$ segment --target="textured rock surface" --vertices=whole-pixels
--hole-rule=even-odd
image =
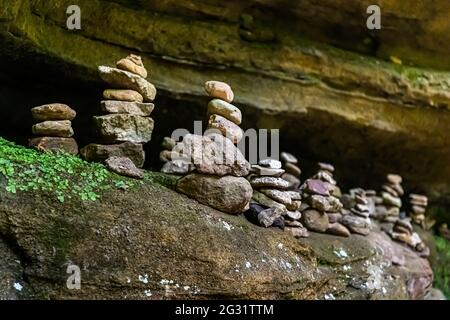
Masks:
[[[222,211],[233,214],[243,213],[247,208],[252,197],[253,190],[250,184],[246,179],[241,177],[227,176],[220,177],[208,175],[196,174],[191,174],[184,177],[177,182],[177,190],[197,200],[202,203]]]
[[[143,78],[137,75],[130,72],[118,69],[105,66],[101,66],[98,68],[100,76],[105,82],[114,87],[119,88],[127,88],[139,92],[143,97],[145,101],[153,101],[156,95],[156,88],[150,83]]]
[[[83,158],[87,161],[97,161],[102,162],[108,158],[113,156],[124,157],[130,158],[134,163],[138,167],[142,167],[144,163],[145,159],[145,155],[142,144],[140,144],[129,142],[125,142],[120,144],[107,145],[95,144],[90,144],[82,148],[80,152]]]
[[[373,186],[380,185],[386,172],[399,172],[405,179],[405,188],[429,193],[431,202],[440,197],[450,198],[450,163],[449,72],[430,72],[427,67],[449,68],[449,1],[443,0],[433,1],[432,5],[414,0],[395,0],[383,1],[382,25],[390,26],[378,32],[368,32],[364,25],[367,6],[381,2],[365,0],[338,1],[326,0],[319,3],[308,0],[286,5],[277,1],[209,1],[191,0],[180,2],[175,0],[141,2],[131,1],[81,0],[77,2],[83,9],[83,28],[76,32],[67,32],[65,11],[69,3],[63,0],[49,2],[33,0],[3,0],[0,15],[0,75],[5,87],[1,96],[28,115],[31,102],[11,88],[24,88],[24,79],[33,79],[26,88],[46,103],[49,91],[54,96],[63,91],[74,99],[80,96],[85,88],[74,89],[66,84],[89,80],[89,87],[104,88],[97,74],[97,66],[125,56],[134,50],[141,54],[161,95],[170,100],[164,119],[181,119],[180,114],[184,115],[186,122],[176,122],[181,126],[204,115],[205,96],[203,85],[207,79],[219,79],[230,84],[235,90],[235,104],[241,108],[245,122],[242,127],[281,128],[283,142],[296,147],[289,152],[307,155],[314,160],[336,160],[342,183],[350,182],[354,185],[368,181],[366,170],[370,169]],[[1,107],[0,112],[25,138],[30,128],[17,113],[11,114],[9,107]],[[98,93],[92,93],[93,98],[75,106],[80,115],[88,117]],[[405,62],[403,66],[370,57],[388,58],[393,55]],[[36,83],[53,85],[60,89],[41,92]],[[365,53],[361,55],[336,49],[329,44]],[[167,126],[162,135],[170,135],[173,127],[160,121],[160,127]],[[405,66],[410,61],[424,69]],[[0,129],[13,135],[11,127]],[[309,42],[306,37],[320,42]],[[341,30],[338,34],[329,30]]]
[[[56,104],[51,104],[35,107],[31,109],[32,116],[36,122],[51,120],[73,120],[76,116],[75,110],[64,104],[54,103]]]
[[[122,142],[145,143],[151,140],[152,131],[153,131],[154,122],[152,118],[134,115],[124,114],[111,114],[113,115],[95,116],[94,120],[101,136],[107,141],[114,142]]]
[[[118,157],[114,156],[107,159],[105,161],[106,166],[112,171],[120,175],[126,176],[132,178],[143,179],[144,175],[143,170],[137,168],[135,164],[129,158],[125,157]]]
[[[70,154],[74,154],[74,155],[78,154],[78,145],[75,139],[71,138],[51,137],[38,137],[36,138],[31,138],[29,141],[29,146],[37,149],[41,151],[63,151]]]
[[[0,189],[0,234],[10,239],[6,247],[0,242],[0,251],[5,258],[0,259],[0,279],[6,264],[10,281],[19,281],[31,296],[37,298],[77,298],[180,299],[184,298],[201,299],[209,298],[298,299],[323,299],[331,293],[336,299],[403,299],[423,296],[424,290],[431,282],[429,264],[407,248],[393,242],[383,235],[364,237],[352,235],[348,238],[312,233],[309,238],[299,240],[276,228],[265,229],[253,225],[242,216],[228,215],[202,205],[149,180],[125,191],[115,190],[105,192],[100,200],[88,203],[76,200],[60,204],[41,194],[25,193],[12,194],[4,192],[4,185]],[[82,290],[67,290],[66,285],[67,277],[66,268],[69,263],[77,264],[82,270]],[[399,267],[392,264],[393,256],[404,258],[404,267]],[[161,280],[172,280],[169,296]],[[11,292],[10,287],[0,280],[0,292]],[[9,244],[14,245],[19,256],[12,254]],[[23,271],[27,281],[18,280],[15,275],[20,276]],[[17,259],[28,266],[23,270]],[[146,296],[147,289],[152,293],[151,297]],[[15,298],[14,290],[8,297]],[[287,263],[292,266],[287,273]]]
[[[125,101],[102,101],[101,106],[102,110],[109,113],[119,113],[136,115],[143,116],[149,116],[154,108],[154,104],[150,103],[127,102]]]
[[[221,176],[227,175],[242,176],[247,176],[250,170],[250,165],[239,150],[233,144],[230,140],[218,134],[213,134],[208,136],[204,136],[188,134],[184,138],[182,142],[176,145],[173,151],[186,156],[195,167],[197,172],[207,174],[211,174]]]
[[[33,134],[39,136],[48,136],[61,137],[68,138],[73,136],[74,132],[71,125],[71,121],[67,120],[59,120],[57,121],[46,121],[38,123],[32,126],[32,130]]]

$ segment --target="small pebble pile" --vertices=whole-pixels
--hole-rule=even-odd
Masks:
[[[360,188],[350,190],[350,195],[343,195],[342,200],[344,205],[344,209],[342,210],[343,216],[340,222],[347,227],[351,233],[354,233],[366,236],[370,233],[370,230],[372,226],[370,218],[370,201],[367,196],[366,191]]]
[[[423,257],[427,257],[430,253],[429,249],[416,232],[413,232],[413,227],[409,218],[405,218],[403,219],[399,219],[395,222],[393,227],[391,231],[388,231],[388,233],[392,239],[406,244],[416,251],[418,252],[419,256]]]
[[[289,153],[285,152],[281,152],[280,156],[283,166],[282,166],[285,171],[280,177],[289,182],[288,190],[297,190],[301,184],[301,180],[299,178],[301,174],[301,170],[298,166],[298,159],[293,155]]]
[[[78,154],[78,146],[76,141],[72,137],[74,134],[71,121],[76,117],[76,112],[68,106],[64,104],[54,103],[55,104],[42,105],[31,109],[32,116],[35,122],[32,128],[32,132],[36,137],[29,139],[29,147],[34,147],[42,151],[62,151],[74,155]]]
[[[154,108],[153,101],[156,95],[156,88],[146,80],[147,72],[139,56],[132,54],[125,58],[120,60],[116,63],[117,69],[106,66],[100,66],[98,70],[101,78],[113,88],[104,91],[102,97],[106,100],[101,101],[101,110],[108,114],[94,117],[96,127],[101,138],[106,144],[90,144],[81,150],[82,156],[89,161],[102,161],[113,171],[119,174],[135,178],[143,178],[143,171],[137,168],[142,167],[145,159],[143,144],[150,141],[155,121],[149,117]]]
[[[423,227],[425,226],[425,217],[426,209],[428,205],[428,199],[425,195],[415,194],[409,194],[409,200],[410,206],[409,215],[414,223]]]
[[[248,213],[246,213],[247,218],[254,223],[258,221],[260,225],[267,227],[284,225],[284,230],[290,233],[296,237],[307,237],[309,234],[300,221],[301,215],[299,211],[301,204],[301,192],[293,190],[288,190],[290,186],[289,182],[281,177],[285,172],[280,161],[272,159],[264,159],[259,161],[258,165],[252,165],[252,173],[248,178],[253,189],[258,191],[271,200],[267,201],[259,199],[262,204],[252,206]],[[264,206],[268,207],[263,210]]]
[[[402,206],[402,202],[401,197],[405,194],[402,185],[402,176],[395,174],[388,174],[386,183],[382,185],[382,189],[381,193],[382,203],[377,205],[376,210],[377,211],[376,216],[382,220],[380,221],[395,223],[400,217],[400,209]]]
[[[331,193],[335,190],[337,184],[333,177],[334,168],[331,164],[319,163],[319,171],[311,178],[305,181],[300,188],[302,192],[302,198],[305,202],[301,207],[301,212],[302,216],[301,221],[305,227],[309,230],[317,232],[326,233],[342,236],[349,236],[349,231],[339,221],[339,214],[343,206],[339,199]]]

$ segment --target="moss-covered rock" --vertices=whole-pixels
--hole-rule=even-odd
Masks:
[[[178,178],[158,173],[147,172],[144,181],[125,188],[116,184],[102,190],[95,202],[72,196],[63,202],[56,201],[57,195],[51,190],[37,189],[11,190],[6,188],[23,170],[52,157],[54,161],[46,164],[47,170],[53,170],[55,176],[68,178],[69,187],[81,184],[75,177],[104,169],[99,165],[80,161],[76,175],[67,175],[59,169],[61,155],[37,155],[34,151],[8,145],[9,152],[17,155],[8,159],[17,170],[0,174],[0,239],[8,239],[7,249],[13,247],[25,276],[22,284],[31,297],[56,299],[69,298],[109,299],[113,298],[162,299],[248,298],[255,299],[327,299],[331,298],[390,299],[422,298],[431,282],[429,263],[407,248],[391,242],[387,236],[377,232],[373,238],[356,236],[345,238],[313,233],[309,239],[298,240],[281,230],[261,228],[251,224],[242,216],[227,215],[188,198],[171,190]],[[69,290],[66,284],[68,279],[67,266],[75,264],[81,269],[81,290]],[[403,267],[392,266],[390,255],[394,250],[396,255],[404,256],[406,261]],[[102,185],[107,185],[117,176],[108,172]],[[4,283],[0,280],[0,292],[5,292]],[[4,262],[0,259],[0,276]],[[0,160],[5,160],[5,154],[0,154]],[[130,179],[122,178],[126,184]]]

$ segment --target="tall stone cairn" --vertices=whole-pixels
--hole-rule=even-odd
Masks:
[[[32,132],[35,137],[31,138],[29,141],[29,146],[34,147],[41,151],[62,151],[74,155],[78,154],[78,147],[77,143],[73,137],[74,133],[71,122],[76,116],[76,112],[67,105],[58,103],[54,103],[35,107],[31,109],[32,116],[35,122],[32,128]]]
[[[106,115],[94,116],[94,121],[99,135],[105,144],[89,144],[80,151],[85,160],[104,162],[111,170],[123,175],[138,178],[142,178],[142,171],[138,169],[143,166],[145,159],[143,144],[150,142],[154,124],[153,119],[149,117],[154,108],[153,101],[156,95],[156,87],[146,80],[147,72],[140,56],[132,54],[127,57],[118,61],[115,68],[104,66],[98,68],[100,77],[111,87],[102,93],[105,100],[101,101],[101,109]]]
[[[224,212],[232,214],[239,214],[248,210],[253,191],[251,185],[244,177],[248,175],[251,166],[236,146],[243,136],[243,131],[239,126],[242,120],[241,111],[235,106],[231,104],[234,98],[234,94],[230,86],[224,82],[214,81],[207,81],[205,85],[205,91],[213,99],[208,105],[207,111],[208,119],[208,127],[204,135],[189,134],[184,137],[182,142],[175,145],[172,151],[171,159],[163,165],[162,171],[168,173],[187,174],[177,182],[176,190],[204,204]]]

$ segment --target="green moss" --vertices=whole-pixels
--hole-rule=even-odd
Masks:
[[[450,242],[436,235],[435,239],[435,243],[438,256],[433,266],[434,275],[435,277],[434,281],[435,281],[434,285],[441,290],[448,299],[450,299],[450,268],[448,267],[450,264]]]
[[[176,183],[180,177],[178,176],[165,174],[163,173],[148,171],[146,171],[144,177],[144,181],[149,182],[155,184],[155,183],[166,187],[170,189],[175,189],[176,185]]]
[[[63,202],[69,199],[78,198],[84,201],[94,201],[100,198],[101,192],[112,188],[126,189],[134,185],[134,181],[109,172],[103,165],[95,163],[89,163],[84,161],[78,157],[63,153],[41,153],[33,149],[29,149],[15,144],[0,137],[0,174],[4,175],[7,179],[6,190],[12,193],[19,191],[44,191],[54,196],[58,201]]]

